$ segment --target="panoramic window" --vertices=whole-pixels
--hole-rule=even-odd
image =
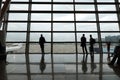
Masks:
[[[26,69],[25,71],[21,71],[18,73],[10,71],[7,72],[8,76],[8,80],[10,80],[11,76],[20,76],[21,74],[21,78],[25,78],[29,80],[29,76],[31,78],[30,80],[42,79],[49,80],[58,80],[58,79],[62,80],[66,80],[70,79],[77,80],[85,79],[86,77],[91,76],[91,80],[93,78],[97,80],[102,80],[98,78],[103,78],[102,73],[111,76],[112,72],[107,69],[103,68],[103,66],[101,63],[107,64],[107,55],[108,57],[106,42],[111,42],[111,54],[113,53],[114,49],[115,46],[119,43],[120,37],[120,14],[118,8],[119,4],[120,6],[119,0],[11,0],[10,7],[7,13],[6,21],[2,21],[6,24],[2,24],[6,31],[6,42],[7,48],[12,47],[13,47],[17,48],[13,51],[5,50],[8,54],[8,61],[9,59],[11,64],[12,63],[10,67],[16,65],[22,68],[19,69]],[[87,65],[88,65],[90,69],[83,69],[83,65],[82,60],[84,55],[82,50],[81,43],[82,43],[81,38],[84,34],[86,38],[86,47],[88,51],[88,59]],[[91,34],[95,41],[94,50],[95,54],[94,61],[95,66],[91,66],[90,64],[93,64],[91,57],[90,56],[89,57],[91,48],[90,47],[90,36]],[[45,43],[43,48],[41,47],[40,38],[41,36],[45,38]],[[40,63],[43,63],[42,62],[46,61],[43,64],[43,70],[41,70]],[[104,71],[102,70],[106,70],[108,72],[103,73]],[[4,3],[5,0],[3,0]],[[9,66],[6,67],[9,68]],[[108,73],[111,72],[110,74]],[[83,76],[80,75],[82,74]],[[18,80],[20,79],[15,79]]]

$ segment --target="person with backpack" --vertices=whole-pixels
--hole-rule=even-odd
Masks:
[[[92,36],[91,34],[90,37],[90,46],[89,48],[90,52],[91,58],[94,62],[94,45],[96,41],[95,40]]]

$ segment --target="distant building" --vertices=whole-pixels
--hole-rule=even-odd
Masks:
[[[120,38],[120,35],[116,35],[118,36],[107,36],[105,37],[105,41],[118,42]]]

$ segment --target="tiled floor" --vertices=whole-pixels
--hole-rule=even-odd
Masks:
[[[100,56],[99,54],[95,54],[95,58],[94,62],[91,63],[91,60],[89,54],[87,60],[87,64],[84,64],[82,59],[83,55],[78,54],[78,59],[76,59],[76,54],[55,54],[53,55],[53,59],[51,59],[51,54],[46,54],[44,57],[44,62],[42,65],[43,72],[41,72],[41,63],[40,65],[41,59],[41,55],[37,54],[30,54],[28,59],[24,59],[27,57],[23,54],[9,54],[7,57],[8,64],[7,65],[2,61],[0,61],[0,80],[89,80],[87,79],[94,80],[120,80],[120,67],[110,67],[107,63],[107,56],[105,53],[103,56],[103,62],[101,65],[99,61],[100,60],[99,56]],[[53,63],[55,64],[52,64]]]

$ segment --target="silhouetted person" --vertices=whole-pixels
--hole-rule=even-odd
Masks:
[[[86,38],[84,33],[81,38],[81,46],[83,51],[83,55],[88,54],[86,44]]]
[[[94,50],[95,38],[94,40],[91,34],[90,36],[90,50],[91,60],[92,58],[94,62]]]
[[[110,48],[111,42],[106,42],[107,48],[107,52],[108,56],[107,60],[108,59],[109,62],[110,60]]]
[[[44,44],[46,41],[42,34],[41,35],[40,39],[39,37],[39,42],[42,54],[43,52],[44,54]]]
[[[114,51],[114,55],[113,58],[109,64],[110,65],[114,65],[114,64],[117,59],[117,65],[119,65],[120,67],[120,39],[119,41],[119,45],[115,47]]]
[[[40,67],[41,73],[43,73],[46,67],[46,66],[44,58],[44,54],[42,54],[40,63]]]
[[[0,60],[4,60],[6,63],[6,56],[5,49],[5,45],[4,47],[0,41]]]
[[[0,59],[0,80],[8,80],[7,77],[7,72],[6,65],[5,61],[1,61]]]

